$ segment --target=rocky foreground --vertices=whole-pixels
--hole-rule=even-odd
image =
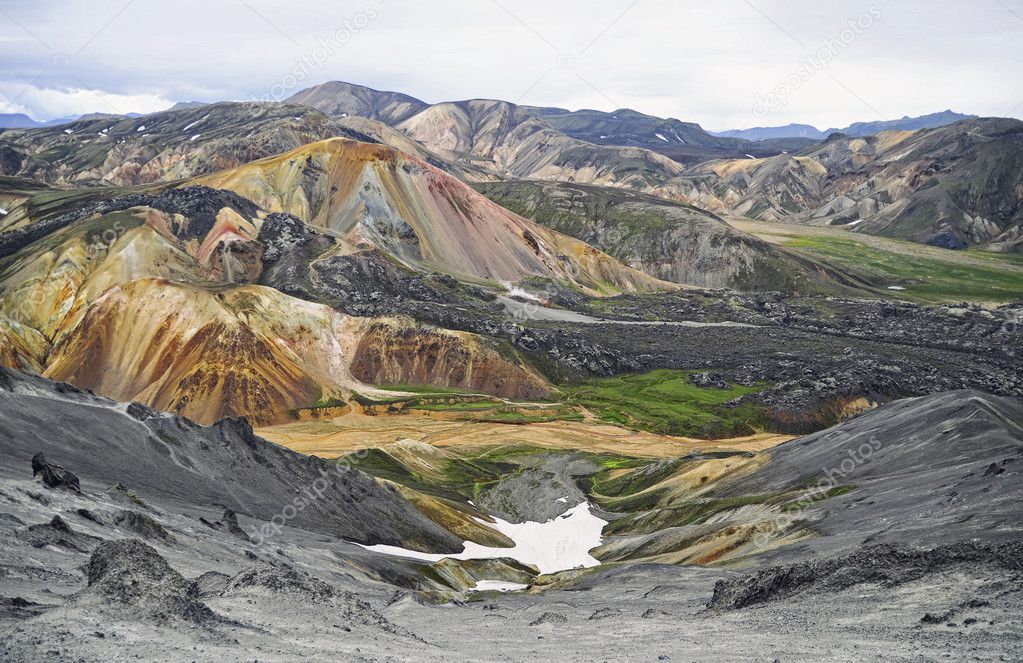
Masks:
[[[901,401],[828,431],[780,445],[764,469],[732,487],[734,493],[798,482],[797,466],[841,461],[846,446],[855,446],[862,461],[846,472],[858,489],[817,506],[819,530],[813,538],[723,567],[622,563],[534,578],[530,591],[507,594],[469,591],[483,571],[474,563],[425,563],[368,552],[351,541],[388,542],[441,551],[454,536],[357,469],[335,472],[334,483],[274,530],[262,529],[303,485],[321,464],[265,442],[237,421],[203,427],[135,405],[122,405],[52,382],[7,371],[0,373],[0,654],[4,661],[229,660],[698,660],[702,661],[825,660],[1018,660],[1022,657],[1023,573],[1018,504],[1023,451],[1023,402],[962,392]],[[926,490],[917,495],[898,482],[907,475]],[[867,453],[872,438],[885,444]],[[840,535],[865,528],[859,538]]]

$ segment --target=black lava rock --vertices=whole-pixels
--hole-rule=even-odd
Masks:
[[[79,479],[76,475],[60,466],[49,462],[42,452],[37,452],[32,459],[33,478],[38,477],[48,488],[70,490],[74,492],[81,492]]]

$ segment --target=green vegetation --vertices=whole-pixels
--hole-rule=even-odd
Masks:
[[[376,477],[404,485],[424,493],[461,502],[478,496],[481,487],[497,481],[502,477],[519,470],[519,466],[510,463],[478,458],[457,458],[439,457],[434,461],[424,457],[419,460],[429,463],[432,471],[427,477],[421,472],[410,468],[402,462],[381,449],[369,449],[346,456],[339,461]]]
[[[776,500],[776,496],[764,495],[745,495],[732,497],[696,499],[677,507],[649,510],[656,506],[656,501],[645,500],[640,503],[624,503],[617,500],[613,505],[615,509],[634,511],[647,511],[635,517],[623,518],[610,523],[605,529],[605,534],[614,534],[628,531],[634,533],[650,532],[669,527],[679,527],[703,522],[715,515],[750,505],[764,504]],[[660,499],[662,491],[651,491],[636,497],[652,496]]]
[[[390,400],[376,400],[357,395],[356,400],[365,405],[404,403],[405,409],[463,414],[466,419],[504,423],[533,423],[553,421],[581,421],[585,418],[579,408],[586,408],[608,423],[664,434],[711,438],[726,437],[752,433],[762,425],[761,409],[750,405],[728,406],[727,402],[744,395],[760,391],[763,387],[730,386],[726,389],[701,388],[688,383],[686,371],[658,370],[646,374],[591,380],[580,384],[563,387],[564,397],[560,403],[528,405],[511,405],[487,396],[454,393],[431,396],[425,392],[414,398],[398,398]]]
[[[929,303],[972,301],[1005,302],[1023,299],[1023,257],[971,249],[962,254],[950,251],[948,261],[913,254],[912,249],[902,253],[878,249],[853,239],[805,236],[788,238],[786,245],[808,255],[840,266],[867,272],[905,290],[891,291],[884,287],[878,288],[878,294]],[[977,260],[962,260],[961,255],[984,261],[991,266],[976,264]]]
[[[409,398],[404,396],[400,396],[381,398],[367,396],[357,392],[352,392],[352,400],[365,407],[380,405],[390,405],[409,402]]]
[[[105,254],[122,234],[143,224],[143,220],[132,211],[124,210],[85,219],[53,232],[23,247],[14,253],[0,260],[0,275],[10,267],[29,257],[41,254],[45,251],[59,251],[64,244],[78,238],[87,246],[87,257],[92,258]]]
[[[603,496],[614,497],[636,494],[651,487],[675,474],[685,462],[681,457],[650,464],[642,469],[627,473],[612,479],[605,477],[594,482],[593,487],[594,492]]]
[[[413,407],[418,410],[432,411],[477,412],[485,412],[499,409],[494,400],[484,397],[465,399],[422,400],[418,399],[410,401],[406,407]]]
[[[583,415],[577,411],[569,408],[560,410],[548,414],[544,413],[530,414],[526,410],[502,409],[486,415],[478,420],[489,422],[521,424],[532,423],[540,423],[554,421],[584,421]]]
[[[725,389],[702,388],[688,382],[689,372],[664,369],[641,374],[624,375],[611,378],[591,380],[578,385],[565,387],[565,402],[587,408],[603,420],[618,425],[664,434],[711,438],[726,437],[753,433],[762,423],[762,410],[752,405],[725,406],[728,401],[762,390],[763,386],[748,387],[732,385]]]

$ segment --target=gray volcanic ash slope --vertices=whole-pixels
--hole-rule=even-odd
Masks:
[[[222,509],[229,508],[265,523],[324,478],[323,496],[297,510],[290,522],[311,531],[366,543],[380,543],[453,552],[459,550],[461,541],[423,516],[397,494],[358,471],[331,465],[320,459],[303,456],[255,436],[245,418],[226,419],[206,428],[181,417],[159,413],[139,404],[123,405],[79,391],[73,387],[0,368],[0,450],[7,466],[25,466],[36,452],[106,487],[119,483],[149,499],[184,499]]]
[[[1023,480],[1023,400],[997,397],[969,389],[898,401],[834,427],[772,448],[770,462],[757,473],[721,491],[723,495],[776,493],[809,485],[827,490],[845,486],[845,494],[830,498],[807,523],[823,536],[808,540],[806,552],[831,554],[857,548],[863,543],[907,543],[933,545],[971,541],[1019,541],[1023,530]]]
[[[121,405],[42,379],[4,370],[0,382],[0,658],[11,661],[190,660],[484,660],[823,660],[837,651],[855,651],[855,658],[1016,660],[1023,652],[1016,628],[1023,613],[1023,584],[1018,563],[1021,433],[1023,401],[957,391],[893,403],[828,431],[777,446],[767,463],[728,489],[732,495],[802,486],[833,465],[845,473],[838,483],[855,489],[824,501],[814,537],[745,560],[742,571],[654,564],[621,564],[545,577],[530,594],[437,594],[442,576],[454,570],[450,560],[430,565],[371,554],[333,536],[362,524],[377,539],[432,536],[431,526],[362,473],[344,472],[334,493],[282,528],[269,545],[258,545],[237,534],[237,516],[221,507],[243,503],[245,525],[320,464],[257,439],[236,419],[205,428],[134,405]],[[80,475],[81,493],[63,484],[41,485],[30,478],[44,463]],[[864,442],[874,451],[853,469],[841,464]],[[429,598],[462,599],[431,606]],[[113,481],[129,488],[105,489]]]

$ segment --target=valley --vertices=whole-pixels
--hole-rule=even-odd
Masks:
[[[961,652],[982,657],[1016,652],[1013,620],[1018,611],[1018,542],[992,534],[991,524],[1013,518],[1020,426],[1019,402],[966,391],[900,401],[818,434],[799,438],[763,436],[707,443],[590,424],[495,425],[398,416],[353,415],[260,430],[290,446],[335,459],[337,470],[261,440],[238,419],[203,427],[135,405],[124,407],[75,389],[3,370],[0,374],[0,428],[4,456],[16,461],[3,467],[5,588],[18,596],[2,613],[10,627],[0,643],[8,656],[29,657],[38,638],[47,638],[65,654],[92,659],[112,647],[154,657],[197,651],[210,658],[230,657],[240,642],[266,656],[377,655],[462,660],[471,653],[499,660],[513,639],[537,639],[536,654],[570,658],[596,651],[609,658],[687,652],[714,660],[753,659],[759,646],[793,657],[823,656],[837,645],[879,655]],[[581,498],[604,525],[601,545],[589,552],[600,565],[546,574],[510,558],[459,560],[458,549],[482,551],[511,545],[489,522],[556,523]],[[49,488],[31,480],[28,448],[60,463]],[[601,639],[592,622],[647,637],[627,646]],[[781,621],[793,630],[785,644],[746,633]],[[75,437],[49,436],[39,424],[46,418],[74,425]],[[283,516],[272,511],[291,491],[309,495]],[[966,465],[933,451],[948,445],[971,451]],[[940,506],[949,480],[964,491],[954,508]],[[175,460],[135,452],[140,443],[173,450]],[[365,519],[328,510],[353,506],[384,511]],[[700,625],[680,646],[676,641],[679,620]],[[972,421],[967,434],[950,434],[949,421]],[[58,483],[70,470],[83,477],[73,490]],[[40,589],[39,579],[73,597],[68,601]],[[70,566],[87,558],[88,584]],[[835,468],[812,478],[798,468]],[[34,552],[24,562],[12,554],[26,545]],[[464,630],[449,629],[453,615],[465,622]],[[490,632],[493,619],[501,619],[502,637]],[[843,617],[851,609],[861,616],[850,625]],[[450,549],[451,556],[415,552]]]
[[[857,124],[825,133],[803,124],[711,134],[695,123],[630,110],[570,109],[479,98],[436,102],[333,80],[289,93],[286,100],[193,102],[146,114],[88,114],[52,125],[14,114],[0,135],[0,652],[3,661],[198,660],[508,661],[653,660],[1016,660],[1023,657],[1023,515],[1019,509],[1023,460],[1023,124],[1018,120],[946,113]]]

